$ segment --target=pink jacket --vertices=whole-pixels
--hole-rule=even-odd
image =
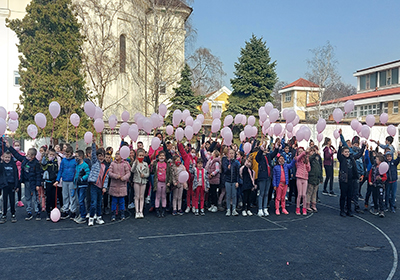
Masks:
[[[298,156],[296,162],[296,167],[297,169],[296,174],[296,178],[298,178],[308,180],[308,173],[310,172],[311,168],[309,161],[306,165],[303,161],[304,156],[305,158],[306,152],[304,151],[299,155]]]
[[[127,181],[129,180],[130,176],[130,166],[128,162],[124,160],[123,160],[119,163],[115,161],[112,162],[109,168],[109,176],[111,179],[109,190],[109,194],[112,196],[119,197],[123,197],[127,195]],[[118,179],[116,179],[120,177],[122,178]]]

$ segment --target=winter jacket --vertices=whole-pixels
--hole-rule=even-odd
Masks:
[[[133,163],[131,170],[133,178],[132,179],[133,182],[139,184],[147,184],[148,178],[150,173],[148,164],[145,162],[139,163],[139,162],[135,160]],[[145,175],[144,176],[142,179],[141,174]]]
[[[158,177],[158,164],[159,160],[157,159],[158,160],[154,160],[152,165],[151,172],[153,174],[154,174],[153,186],[153,190],[156,192],[157,191]],[[170,187],[169,189],[168,184],[172,184],[172,170],[170,162],[166,162],[167,167],[166,170],[166,178],[165,182],[167,186],[166,189],[168,194],[170,191]]]
[[[324,156],[323,164],[327,166],[329,166],[333,165],[334,159],[333,161],[334,150],[331,148],[327,146],[325,146],[323,150]]]
[[[96,147],[95,143],[92,143],[92,151],[91,158],[92,166],[88,180],[88,182],[100,188],[106,188],[107,190],[109,178],[108,171],[108,167],[104,164],[106,163],[100,162],[97,158],[96,151]]]
[[[293,156],[294,152],[293,154],[292,151],[290,151],[287,153],[283,151],[281,154],[284,158],[286,163],[288,164],[292,162],[294,157]],[[289,169],[289,180],[293,180],[297,177],[295,177],[296,171],[296,165],[294,164],[292,168]]]
[[[29,161],[26,157],[21,155],[12,147],[8,148],[12,154],[17,160],[21,162],[21,182],[27,184],[29,184],[29,186],[32,191],[36,190],[36,186],[41,186],[41,180],[42,176],[41,175],[42,171],[41,166],[38,160],[35,158]]]
[[[356,154],[352,154],[350,153],[349,157],[346,157],[342,155],[342,146],[339,147],[339,150],[337,154],[337,158],[340,164],[339,173],[339,182],[348,183],[352,180],[357,179],[359,179],[355,158],[357,158],[361,157],[365,148],[365,145],[363,145],[361,150]]]
[[[343,147],[349,148],[350,154],[353,155],[355,162],[356,160],[357,176],[358,178],[364,175],[365,175],[366,166],[363,160],[364,158],[362,157],[363,153],[363,152],[360,154],[361,149],[358,147],[353,145],[351,148],[348,146],[342,134],[340,137]]]
[[[43,182],[48,183],[54,183],[57,179],[59,168],[57,157],[52,161],[48,161],[50,160],[46,157],[43,157],[41,162],[43,173],[43,177],[42,175]]]
[[[74,178],[74,185],[80,187],[87,187],[88,185],[88,179],[90,172],[89,166],[88,166],[86,162],[83,161],[80,165],[79,163],[76,167],[76,170]]]
[[[18,169],[16,164],[12,158],[11,161],[8,163],[3,162],[0,166],[0,169],[4,170],[4,174],[0,174],[0,176],[4,178],[4,180],[2,184],[0,178],[0,189],[4,186],[9,185],[13,185],[13,190],[17,189],[19,180],[18,175]]]
[[[272,152],[264,154],[264,152],[260,149],[257,154],[256,156],[256,160],[258,164],[258,179],[261,180],[265,180],[271,178],[272,174],[272,162],[278,152],[278,148],[275,148]],[[268,165],[267,163],[268,160]]]
[[[385,150],[386,149],[388,148],[390,151],[391,156],[392,154],[392,158],[394,158],[395,149],[394,149],[393,145],[389,144],[379,144],[379,148],[380,147]]]
[[[190,172],[194,177],[193,186],[193,190],[194,192],[199,185],[199,176],[203,175],[202,176],[202,184],[207,192],[210,187],[210,185],[209,183],[207,170],[203,168],[200,170],[192,165],[191,164]]]
[[[186,152],[182,143],[178,143],[178,149],[184,162],[184,165],[188,173],[189,172],[190,174],[190,165],[192,164],[196,165],[197,161],[197,157],[195,157],[193,158],[191,154]]]
[[[308,183],[312,185],[318,185],[323,181],[322,164],[322,160],[319,154],[316,153],[312,155],[309,158],[311,169],[308,175]]]
[[[251,189],[255,186],[255,182],[253,181],[254,179],[255,181],[255,171],[250,168],[249,168],[246,166],[242,166],[239,172],[243,182],[241,188],[242,191]],[[253,180],[252,179],[251,176],[253,177]],[[251,173],[251,175],[249,174]]]
[[[273,176],[272,183],[273,187],[278,187],[280,183],[281,177],[281,165],[277,164],[279,165],[274,166],[273,171]],[[285,176],[285,184],[288,185],[289,181],[289,170],[291,169],[295,166],[296,162],[297,161],[293,159],[290,163],[284,163],[283,165]]]
[[[58,175],[56,181],[60,182],[61,178],[64,182],[73,182],[75,174],[76,168],[77,163],[74,157],[70,157],[72,158],[63,158],[61,162],[60,168],[58,172]]]
[[[222,172],[224,175],[224,182],[233,183],[238,183],[240,178],[239,177],[240,162],[235,159],[231,160],[230,161],[227,157],[222,163]],[[230,165],[230,168],[227,167]]]
[[[304,164],[303,159],[306,155],[306,152],[304,151],[299,155],[298,155],[296,163],[296,178],[298,178],[308,180],[308,173],[310,172],[311,168],[309,160],[306,164],[305,162]]]
[[[397,167],[400,162],[400,156],[398,156],[394,161],[393,159],[389,162],[388,160],[387,162],[389,166],[389,169],[387,173],[387,182],[395,182],[398,180]]]
[[[387,177],[386,173],[382,175],[380,175],[379,170],[379,166],[378,166],[375,164],[374,164],[371,169],[369,173],[368,179],[368,183],[370,183],[372,182],[374,187],[384,187]]]
[[[186,171],[185,165],[181,164],[178,166],[174,165],[170,168],[172,168],[172,182],[173,186],[172,187],[173,189],[182,187],[184,185],[181,183],[179,183],[179,174],[184,171]]]
[[[124,160],[122,160],[119,162],[113,161],[110,166],[109,169],[109,177],[111,178],[109,190],[109,195],[117,197],[122,197],[127,196],[127,183],[129,179],[130,175],[130,166],[128,162]]]
[[[212,174],[213,176],[209,178],[209,183],[213,185],[216,185],[220,184],[220,180],[221,164],[219,156],[218,158],[211,159],[207,162],[206,169],[208,174],[210,175]],[[219,165],[218,168],[217,170],[217,165]]]

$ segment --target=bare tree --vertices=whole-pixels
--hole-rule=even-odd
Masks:
[[[187,20],[193,10],[183,2],[179,0],[150,0],[146,1],[145,13],[138,13],[135,9],[137,0],[128,0],[131,4],[132,9],[125,11],[129,32],[136,35],[129,37],[130,43],[137,46],[138,54],[136,58],[129,61],[130,67],[137,70],[131,72],[130,79],[143,84],[143,89],[140,93],[145,115],[147,115],[152,111],[156,112],[160,103],[164,102],[170,98],[173,91],[172,89],[180,78],[180,73],[184,64],[185,42],[189,35],[186,30],[195,30],[187,26]]]
[[[346,84],[341,81],[340,81],[327,88],[326,89],[323,97],[325,98],[321,101],[324,101],[331,100],[353,95],[357,93],[357,91],[356,87],[350,84]]]
[[[120,74],[120,57],[117,50],[120,43],[119,36],[115,31],[118,20],[118,15],[122,10],[124,4],[124,0],[119,1],[109,0],[90,0],[80,1],[76,0],[75,3],[78,18],[81,24],[81,31],[85,39],[83,54],[83,59],[88,80],[91,97],[96,101],[99,107],[105,111],[112,106],[118,104],[129,92],[124,93],[122,97],[107,103],[105,107],[105,99],[109,88],[118,78]]]
[[[310,81],[316,83],[319,87],[317,99],[308,101],[317,103],[317,119],[320,115],[321,107],[321,103],[326,99],[325,96],[326,89],[332,88],[339,83],[341,78],[337,71],[337,62],[334,51],[334,47],[327,41],[326,45],[314,48],[309,51],[313,54],[313,58],[307,60],[309,72],[306,73],[306,78]]]
[[[199,48],[186,60],[191,68],[192,72],[193,90],[194,88],[195,95],[204,95],[210,92],[217,90],[221,88],[223,84],[223,78],[226,74],[223,69],[223,65],[219,58],[215,56],[211,53],[210,49],[206,48]]]
[[[271,94],[271,95],[273,98],[274,99],[273,102],[272,101],[274,107],[281,111],[281,98],[282,98],[280,93],[279,92],[284,86],[288,85],[288,82],[284,81],[278,81],[275,85]]]

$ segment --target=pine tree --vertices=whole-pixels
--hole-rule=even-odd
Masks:
[[[202,112],[196,107],[201,106],[203,99],[204,101],[204,96],[195,96],[193,91],[191,78],[192,74],[189,66],[186,63],[181,73],[181,78],[178,83],[179,87],[174,88],[175,94],[171,99],[172,104],[169,108],[169,113],[166,119],[166,124],[172,124],[172,117],[173,113],[177,108],[183,112],[183,110],[188,109],[190,112],[192,117],[195,119],[196,115],[200,114]]]
[[[235,63],[235,67],[236,71],[234,73],[235,77],[231,81],[233,91],[228,100],[229,102],[227,109],[224,113],[224,115],[231,114],[234,118],[237,113],[258,116],[258,109],[267,102],[273,100],[271,94],[273,90],[274,86],[277,81],[277,76],[275,71],[276,61],[272,62],[269,54],[269,50],[262,38],[258,38],[253,34],[249,42],[246,42],[245,47],[241,49],[241,55],[238,63]]]
[[[75,128],[69,123],[69,118],[72,113],[76,113],[81,116],[81,123],[79,127],[79,134],[81,138],[88,123],[83,113],[82,104],[87,98],[83,73],[81,50],[83,39],[79,31],[80,27],[74,15],[71,0],[33,0],[26,8],[27,15],[22,19],[7,20],[7,26],[16,33],[19,40],[18,49],[21,54],[19,69],[22,93],[20,100],[22,107],[18,108],[19,118],[19,135],[27,137],[26,129],[29,124],[34,123],[34,117],[36,113],[41,112],[45,114],[48,121],[45,130],[46,137],[50,135],[52,128],[52,118],[48,110],[49,103],[56,100],[62,108],[55,124],[54,138],[61,138],[66,140],[75,138]],[[40,128],[38,137],[44,136]]]

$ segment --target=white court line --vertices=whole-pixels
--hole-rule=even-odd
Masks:
[[[271,220],[267,218],[263,217],[261,217],[257,215],[257,217],[269,222],[281,228],[281,229],[285,229],[286,230],[287,228],[283,226],[278,224],[278,223]]]
[[[216,232],[212,232],[192,233],[176,234],[166,235],[150,236],[138,237],[139,240],[152,239],[164,238],[175,237],[197,236],[208,235],[227,234],[238,233],[242,233],[259,232],[272,231],[285,230],[286,228],[281,227],[279,228],[262,229],[244,230],[222,231]]]
[[[302,216],[298,218],[294,218],[289,220],[284,220],[274,222],[277,224],[281,223],[285,223],[299,221],[305,220],[313,216],[314,213],[311,213],[306,216],[303,216],[302,214]]]
[[[40,248],[49,247],[64,246],[75,245],[94,244],[99,243],[118,242],[122,240],[120,239],[110,239],[108,240],[97,240],[93,241],[77,242],[66,243],[48,244],[36,245],[24,246],[12,247],[0,248],[0,252],[3,251],[14,250],[25,249]]]
[[[355,215],[353,216],[364,222],[375,228],[378,231],[385,237],[391,246],[392,247],[393,255],[393,259],[394,257],[392,268],[387,278],[387,280],[391,280],[396,272],[398,264],[398,254],[397,249],[390,237],[378,227],[374,224],[365,219],[358,216],[359,215]],[[339,210],[338,208],[328,205],[322,203],[318,203],[321,205],[335,210]]]

